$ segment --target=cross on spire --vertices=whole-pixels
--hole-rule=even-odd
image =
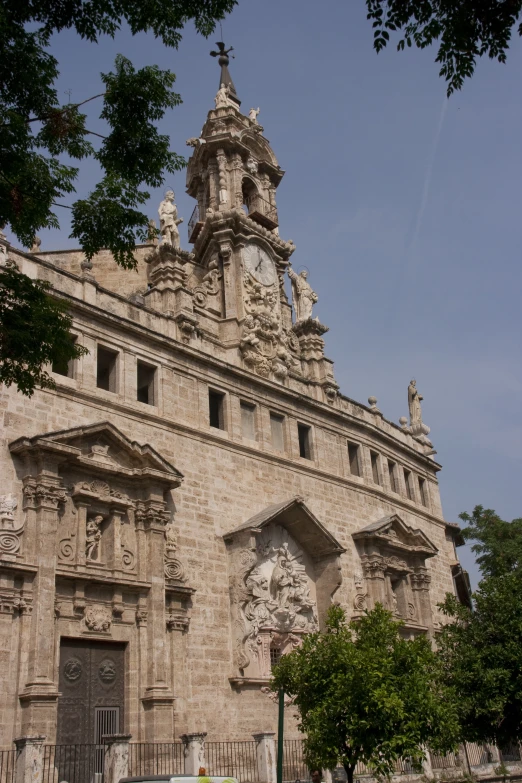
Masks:
[[[224,84],[227,88],[230,99],[236,103],[239,107],[241,103],[237,95],[236,90],[228,69],[230,52],[233,51],[233,47],[225,48],[225,43],[221,41],[216,43],[219,51],[211,51],[210,55],[214,57],[219,57],[218,62],[221,67],[220,83],[219,87]],[[235,58],[231,54],[230,57]]]

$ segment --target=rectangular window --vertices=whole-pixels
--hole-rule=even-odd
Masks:
[[[418,480],[420,494],[421,500],[422,505],[426,507],[428,506],[428,501],[427,488],[425,479],[419,477]]]
[[[53,362],[52,367],[52,372],[61,376],[73,378],[74,376],[74,366],[76,360],[72,359],[68,361],[57,361]],[[71,335],[71,340],[73,344],[76,344],[77,338],[75,335]]]
[[[355,476],[360,476],[359,453],[359,445],[354,443],[348,442],[348,451],[349,461],[350,473]]]
[[[274,450],[281,452],[284,452],[284,417],[270,412],[271,439]]]
[[[97,347],[97,387],[112,392],[117,392],[117,366],[118,352],[103,347],[99,345]]]
[[[242,438],[250,440],[255,440],[256,435],[255,428],[255,406],[248,403],[242,402],[240,403],[241,417]]]
[[[371,465],[373,482],[378,485],[380,485],[379,464],[379,456],[376,452],[370,451]]]
[[[137,401],[151,405],[155,405],[155,399],[156,367],[148,364],[138,359],[137,364]]]
[[[404,478],[406,490],[406,494],[408,499],[414,501],[414,494],[412,480],[412,475],[410,471],[404,469]]]
[[[395,462],[388,460],[388,469],[389,473],[391,490],[396,493],[399,494],[399,489],[397,471],[397,466]]]
[[[225,429],[224,416],[224,402],[225,394],[209,389],[209,423],[211,427],[223,430]]]
[[[300,457],[311,460],[311,428],[310,426],[298,423],[298,429],[299,451]]]

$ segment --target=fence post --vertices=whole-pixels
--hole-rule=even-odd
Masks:
[[[422,748],[425,752],[425,757],[422,762],[422,766],[423,772],[426,778],[432,780],[435,776],[432,767],[431,762],[431,758],[429,749],[425,747]]]
[[[117,783],[122,778],[129,776],[129,743],[132,735],[128,734],[117,734],[113,735],[104,735],[102,738],[105,744],[104,771],[104,783]]]
[[[16,750],[15,773],[15,783],[41,783],[42,779],[43,763],[43,744],[46,738],[45,736],[40,735],[36,736],[26,736],[14,739]]]
[[[276,761],[275,732],[257,732],[252,735],[256,743],[256,755],[259,783],[276,783],[277,774],[276,767]]]
[[[192,733],[181,735],[181,739],[184,745],[184,771],[186,775],[198,776],[200,768],[206,768],[205,753],[205,744],[206,732]]]

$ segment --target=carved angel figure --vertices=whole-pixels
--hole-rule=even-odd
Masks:
[[[229,96],[229,90],[227,86],[222,83],[215,97],[215,108],[217,109],[226,107],[232,105],[234,105]]]
[[[175,195],[172,190],[168,190],[165,195],[165,199],[161,203],[158,210],[160,218],[160,230],[164,243],[169,244],[176,249],[180,249],[180,237],[178,227],[184,220],[177,217],[178,213],[177,208],[174,202]]]
[[[253,108],[250,109],[248,114],[249,118],[252,123],[257,125],[258,123],[257,117],[260,112],[260,108],[258,107],[257,109]]]
[[[292,294],[294,310],[296,315],[296,322],[304,321],[311,318],[313,305],[318,302],[318,297],[307,280],[308,274],[305,269],[298,274],[289,266],[288,274],[292,282]]]

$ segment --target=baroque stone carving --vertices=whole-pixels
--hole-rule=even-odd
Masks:
[[[356,591],[356,593],[353,604],[355,609],[358,611],[363,611],[368,608],[367,603],[367,594],[364,587],[364,578],[362,574],[358,573],[354,575],[354,579]]]
[[[310,285],[307,280],[308,274],[306,270],[301,271],[298,275],[289,265],[288,274],[292,282],[292,292],[293,304],[296,317],[296,323],[307,320],[311,318],[313,305],[318,301],[318,297]]]
[[[98,677],[104,684],[109,685],[115,680],[116,676],[116,666],[113,660],[108,658],[102,660],[99,666],[98,671]]]
[[[65,677],[68,682],[73,683],[77,681],[81,676],[83,671],[81,662],[78,658],[70,658],[65,662],[63,672]]]
[[[221,84],[219,89],[215,97],[215,108],[217,109],[224,108],[229,106],[236,107],[235,103],[233,101],[230,97],[229,87],[225,84]]]
[[[257,116],[258,116],[260,112],[260,108],[258,107],[257,109],[253,108],[250,109],[249,112],[248,116],[251,122],[256,125],[258,124]]]
[[[97,632],[108,632],[110,628],[112,619],[112,615],[109,609],[104,606],[89,606],[85,612],[85,624],[90,631]]]
[[[97,562],[100,558],[100,544],[102,536],[100,526],[103,521],[103,516],[99,514],[87,518],[86,525],[86,547],[85,552],[87,561]]]
[[[0,495],[0,557],[3,555],[15,555],[19,552],[20,546],[20,538],[24,528],[24,522],[18,522],[15,518],[15,513],[18,504],[13,494]]]
[[[315,600],[311,594],[311,583],[303,563],[304,553],[286,531],[278,525],[270,525],[261,532],[256,551],[245,549],[240,556],[241,567],[238,577],[238,616],[237,659],[240,670],[246,668],[250,662],[250,656],[255,655],[264,662],[259,668],[263,671],[270,656],[270,648],[274,633],[285,634],[314,631],[317,627],[317,613]],[[285,636],[285,644],[292,640]],[[278,647],[284,643],[280,637]]]
[[[409,430],[414,437],[430,449],[432,444],[428,437],[430,429],[422,420],[422,413],[421,402],[424,398],[419,392],[416,385],[416,380],[412,379],[408,387],[408,403],[410,422]]]
[[[182,223],[184,219],[176,217],[178,214],[176,204],[174,203],[175,195],[172,190],[168,190],[165,194],[165,199],[161,202],[158,210],[160,219],[160,232],[163,238],[164,243],[170,245],[176,249],[180,249],[180,238],[178,225]]]
[[[176,553],[178,548],[176,531],[172,523],[170,522],[166,525],[165,532],[166,545],[164,571],[165,569],[165,577],[170,580],[174,580],[180,582],[186,581],[185,569],[181,561],[177,558]]]

